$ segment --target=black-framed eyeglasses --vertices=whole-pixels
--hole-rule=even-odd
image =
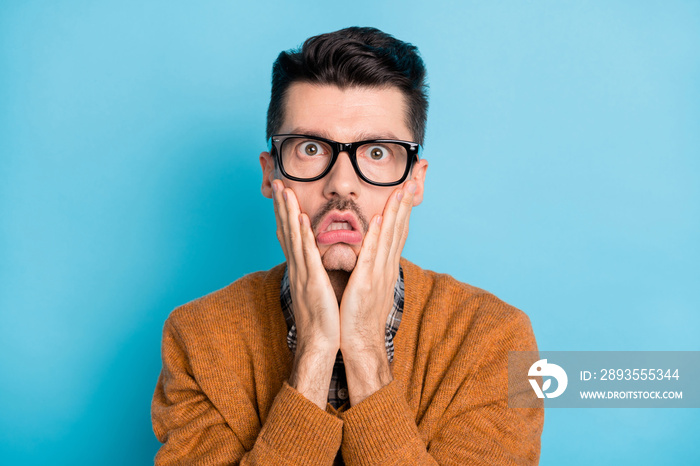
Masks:
[[[329,173],[341,152],[347,152],[355,172],[364,181],[375,186],[395,186],[405,181],[413,164],[419,157],[422,149],[419,144],[407,141],[384,139],[368,140],[350,143],[342,143],[319,137],[299,134],[275,134],[268,141],[270,152],[284,176],[292,181],[309,182],[319,180]]]

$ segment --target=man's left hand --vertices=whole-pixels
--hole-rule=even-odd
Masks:
[[[417,184],[410,181],[389,196],[382,216],[374,216],[363,242],[356,264],[343,294],[340,306],[340,349],[343,355],[348,383],[351,405],[357,404],[376,391],[391,382],[392,378],[385,347],[385,325],[393,304],[395,283],[398,278],[400,257],[408,234],[410,215]]]

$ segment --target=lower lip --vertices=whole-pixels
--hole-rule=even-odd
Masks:
[[[318,244],[330,244],[339,243],[358,244],[362,242],[362,236],[360,232],[356,230],[334,230],[321,233],[317,237]]]

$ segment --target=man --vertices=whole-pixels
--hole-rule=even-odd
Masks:
[[[259,155],[263,173],[262,194],[274,200],[278,237],[287,261],[271,270],[248,275],[225,288],[175,310],[164,325],[163,367],[152,405],[154,431],[163,445],[156,458],[158,464],[418,464],[532,464],[538,462],[543,410],[508,408],[507,351],[537,349],[528,317],[488,293],[435,272],[426,271],[401,258],[412,208],[422,202],[427,161],[419,156],[427,114],[425,70],[416,48],[373,28],[350,28],[308,39],[299,51],[282,52],[274,64],[267,132],[271,148]]]

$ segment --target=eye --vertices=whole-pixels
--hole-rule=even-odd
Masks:
[[[299,150],[301,154],[309,156],[315,156],[323,153],[323,148],[318,142],[312,141],[308,141],[303,143],[299,145]]]
[[[385,147],[381,146],[375,146],[377,145],[368,147],[367,153],[372,160],[381,160],[389,155],[389,151]]]

